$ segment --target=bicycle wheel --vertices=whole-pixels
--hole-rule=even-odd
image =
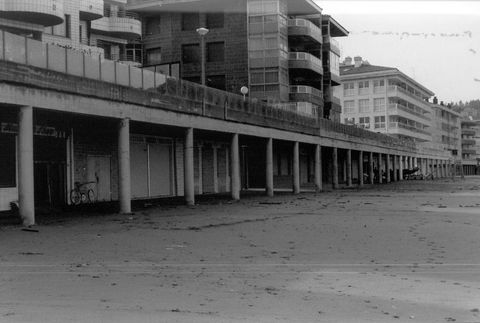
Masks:
[[[74,189],[70,191],[70,200],[73,205],[79,205],[81,201],[81,199],[80,192],[78,190]]]
[[[85,193],[81,193],[81,203],[84,204],[82,203],[87,203],[88,199],[86,194]]]
[[[90,188],[87,192],[88,201],[91,203],[94,203],[96,201],[95,192],[91,189]]]

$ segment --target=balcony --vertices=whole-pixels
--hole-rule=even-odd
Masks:
[[[290,101],[297,102],[309,102],[318,105],[323,106],[323,92],[315,88],[308,86],[298,85],[296,86],[290,86],[290,91],[289,95]]]
[[[97,34],[126,39],[133,39],[137,38],[141,36],[141,22],[136,14],[128,12],[118,12],[116,16],[112,15],[110,16],[106,16],[100,19],[92,21],[91,26],[92,33]]]
[[[432,138],[430,133],[422,129],[417,128],[403,123],[397,122],[389,122],[388,124],[389,130],[388,128],[388,133],[395,134],[412,137],[420,141],[431,141]]]
[[[320,75],[323,75],[322,61],[318,58],[308,53],[304,52],[289,52],[289,67],[292,69],[296,69],[309,70],[314,72]]]
[[[416,105],[423,105],[426,109],[430,110],[430,107],[428,103],[422,97],[403,88],[399,86],[391,85],[390,84],[387,88],[387,92],[389,96],[394,96],[405,100],[406,101]]]
[[[461,133],[462,135],[471,136],[475,136],[476,132],[474,129],[464,128],[461,129]]]
[[[140,66],[141,64],[141,58],[137,56],[137,57],[132,56],[134,55],[120,54],[106,54],[104,58],[109,60],[116,61],[117,61],[127,65],[136,66]]]
[[[473,139],[462,139],[462,147],[463,145],[468,146],[474,146],[476,143],[477,142]]]
[[[322,33],[321,28],[317,26],[310,21],[305,19],[290,19],[288,22],[288,32],[289,36],[301,38],[302,43],[315,43],[322,44]]]
[[[327,51],[331,51],[338,55],[339,56],[341,56],[341,51],[340,46],[337,40],[327,35],[326,34],[323,38],[324,47],[323,48]]]
[[[462,154],[471,155],[476,155],[476,150],[472,149],[462,149]]]
[[[103,17],[104,13],[104,1],[102,0],[80,0],[80,5],[79,9],[80,19],[83,20],[89,21],[98,19]]]
[[[389,114],[392,115],[398,115],[415,121],[420,123],[424,123],[426,121],[431,121],[431,119],[427,117],[423,114],[418,112],[413,109],[403,105],[399,104],[389,104]]]
[[[46,27],[61,24],[64,19],[64,14],[63,1],[47,0],[3,0],[0,4],[0,18],[2,18],[19,21],[27,23],[41,25]]]

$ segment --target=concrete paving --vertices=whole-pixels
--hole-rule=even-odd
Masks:
[[[283,195],[272,198],[250,197],[239,202],[222,201],[190,207],[162,207],[140,211],[131,216],[90,214],[49,219],[37,228],[40,232],[26,232],[14,226],[0,228],[0,322],[480,322],[480,177],[468,177],[464,180],[411,181],[315,194]]]

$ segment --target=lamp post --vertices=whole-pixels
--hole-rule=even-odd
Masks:
[[[209,33],[209,29],[202,27],[201,28],[197,28],[196,31],[200,36],[201,64],[201,83],[204,87],[206,85],[205,66],[206,62],[205,61],[205,35]]]
[[[244,86],[242,86],[240,90],[241,94],[242,93],[244,101],[246,100],[246,96],[249,92],[249,91],[248,87]]]
[[[206,75],[205,67],[206,63],[205,56],[205,35],[210,31],[206,28],[202,27],[196,29],[196,32],[200,35],[200,39],[201,61],[201,83],[203,87],[202,114],[203,115],[205,115],[206,105],[205,99],[206,93],[205,85],[206,85]]]

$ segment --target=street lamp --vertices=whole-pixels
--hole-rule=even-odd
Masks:
[[[205,63],[206,65],[205,58],[205,35],[209,33],[209,29],[202,27],[201,28],[197,28],[196,31],[200,36],[201,46],[200,51],[201,49],[201,83],[204,87],[206,82],[205,69]]]
[[[248,87],[244,86],[242,86],[240,90],[241,94],[242,93],[244,101],[245,101],[246,96],[249,92],[249,91]]]

